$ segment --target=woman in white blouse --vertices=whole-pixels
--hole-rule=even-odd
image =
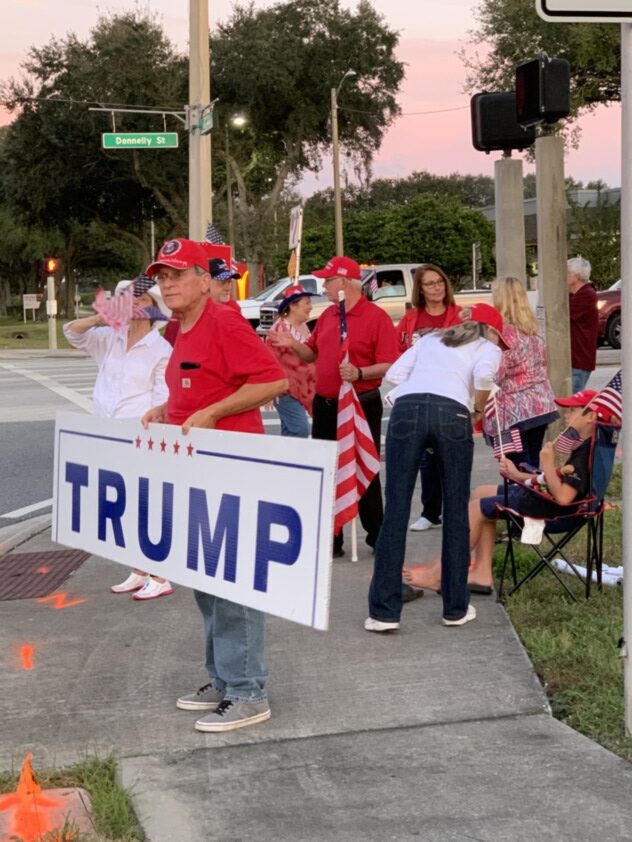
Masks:
[[[148,313],[155,318],[134,318],[126,329],[118,331],[106,325],[101,317],[97,314],[75,320],[63,326],[64,335],[70,344],[90,355],[98,363],[98,372],[93,393],[94,412],[97,416],[111,418],[140,418],[152,407],[166,403],[168,391],[165,381],[165,370],[171,351],[171,345],[162,337],[157,329],[159,321],[169,317],[170,312],[164,304],[159,289],[152,279],[142,275],[134,280],[119,282],[114,294],[119,294],[134,283],[134,304],[141,308],[154,308]],[[147,600],[172,594],[172,587],[166,579],[149,575],[135,568],[124,581],[110,588],[113,593],[134,593],[134,600]]]
[[[468,511],[473,453],[472,420],[479,421],[501,359],[499,344],[504,344],[502,315],[488,304],[477,304],[461,312],[462,323],[424,336],[398,359],[384,377],[398,386],[391,395],[394,401],[386,438],[386,477],[384,518],[376,544],[374,572],[369,592],[369,616],[364,624],[367,631],[386,632],[399,629],[402,601],[402,576],[411,503],[421,456],[428,447],[432,448],[438,460],[444,504],[441,568],[442,572],[443,623],[449,626],[462,625],[476,618],[475,608],[469,604],[467,576],[470,561]]]

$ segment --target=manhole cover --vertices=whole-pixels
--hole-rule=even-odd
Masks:
[[[65,550],[63,551],[24,553],[13,553],[0,558],[0,601],[38,598],[46,596],[55,591],[90,555],[82,550]]]

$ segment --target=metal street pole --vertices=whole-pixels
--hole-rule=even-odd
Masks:
[[[340,183],[339,152],[338,115],[337,96],[345,80],[350,77],[358,75],[354,70],[347,70],[342,77],[336,89],[331,87],[331,109],[332,145],[334,184],[335,241],[336,249],[336,256],[342,256],[344,253],[341,188]]]
[[[229,161],[230,153],[229,130],[228,120],[226,121],[225,130],[226,169],[227,212],[228,222],[228,242],[233,248],[233,254],[235,250],[234,223],[234,214],[232,196],[232,182]]]
[[[210,103],[210,74],[208,0],[189,0],[189,37],[190,45],[189,68],[189,101],[188,116],[189,140],[189,238],[198,241],[204,240],[207,223],[212,221],[211,150],[211,134],[201,135],[198,126],[201,114],[202,107]]]
[[[622,338],[621,361],[629,360],[632,353],[632,338],[629,333],[632,322],[632,300],[629,293],[632,282],[632,236],[630,230],[632,223],[632,161],[630,147],[632,138],[632,24],[622,23],[621,28],[622,165],[621,172],[621,234],[622,320]],[[624,374],[623,405],[622,448],[623,498],[622,535],[623,539],[622,562],[627,571],[623,579],[623,614],[624,636],[621,654],[623,660],[624,672],[625,728],[628,735],[632,734],[632,664],[630,649],[632,645],[632,519],[626,515],[626,508],[631,505],[632,496],[632,393],[629,376],[631,369]]]
[[[335,225],[335,247],[337,256],[342,256],[344,252],[342,218],[342,209],[340,179],[339,158],[338,120],[337,111],[337,88],[331,88],[331,113],[332,135],[333,170],[334,178],[334,203]]]

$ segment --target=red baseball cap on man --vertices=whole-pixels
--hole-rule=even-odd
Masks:
[[[202,244],[188,239],[176,238],[164,242],[159,251],[154,262],[148,267],[145,274],[152,277],[158,272],[161,265],[178,270],[185,270],[198,265],[203,271],[209,272],[208,257]]]
[[[330,259],[324,268],[320,270],[316,270],[312,272],[314,276],[325,279],[336,277],[348,278],[354,280],[361,280],[361,270],[359,264],[350,258],[342,256],[338,256]]]
[[[502,346],[506,349],[510,348],[511,342],[503,332],[504,328],[503,318],[501,314],[495,307],[483,302],[479,302],[462,309],[459,315],[462,321],[474,321],[485,324],[493,328],[499,336]]]

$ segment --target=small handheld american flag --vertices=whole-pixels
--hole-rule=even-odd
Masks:
[[[508,430],[501,431],[500,438],[497,436],[493,436],[493,453],[495,458],[501,458],[505,453],[520,452],[524,450],[520,432],[516,427]]]
[[[577,430],[573,427],[569,427],[559,435],[555,442],[555,448],[558,453],[563,454],[567,454],[571,453],[580,447],[584,443],[585,439],[581,438]]]
[[[589,409],[597,411],[605,420],[610,420],[613,415],[619,423],[622,419],[622,370],[620,369],[614,377],[609,382],[603,390],[596,395],[589,405]]]
[[[220,245],[225,243],[224,239],[217,229],[212,223],[208,223],[206,231],[206,241],[215,245]]]

